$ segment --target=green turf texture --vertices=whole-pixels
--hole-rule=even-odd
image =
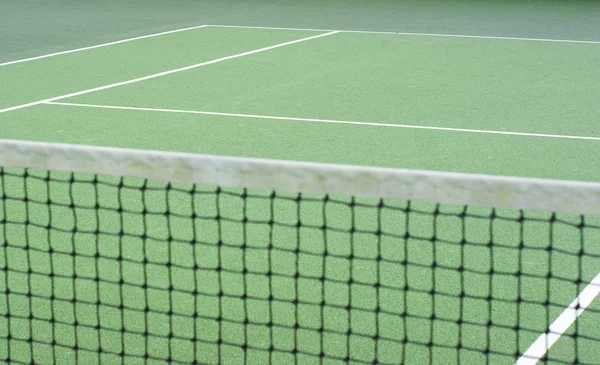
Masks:
[[[598,137],[595,118],[598,114],[598,45],[385,35],[339,34],[162,78],[64,100],[71,102],[348,120],[353,121],[575,135]],[[599,141],[571,140],[283,121],[40,105],[0,115],[0,138],[6,138],[300,160],[596,181],[600,172],[594,157],[600,154]],[[98,10],[97,5],[62,1],[70,12],[68,17],[51,17],[43,4],[8,3],[6,10],[23,15],[39,28],[31,34],[21,31],[0,46],[0,62],[202,23],[225,23],[326,28],[365,29],[598,40],[597,9],[592,2],[496,2],[486,5],[469,1],[451,3],[381,2],[368,6],[355,2],[335,2],[285,1],[275,6],[267,1],[230,7],[207,1],[170,3],[168,16],[156,17],[166,9],[156,2],[140,10],[147,16],[130,23],[118,15],[107,22],[105,14],[126,14],[122,8],[141,8],[137,1]],[[117,82],[317,34],[309,32],[206,28],[0,68],[0,83],[12,86],[1,94],[0,109]],[[519,334],[519,351],[524,351],[581,290],[568,281],[552,280],[550,294],[540,289],[542,281],[524,278],[522,284],[528,299],[543,301],[549,294],[553,306],[547,316],[544,307],[521,305],[522,324],[530,329]],[[515,250],[486,246],[489,220],[470,220],[467,239],[480,245],[469,246],[466,264],[483,270],[515,270]],[[546,254],[525,250],[522,258],[526,269],[544,276],[550,258],[553,274],[573,279],[579,264],[567,253]],[[509,325],[518,305],[496,303],[491,309],[484,299],[468,302],[464,316],[482,324],[491,315],[494,322]],[[415,241],[403,245],[415,263],[428,264],[434,248],[441,262],[456,263],[458,246]],[[73,247],[92,253],[91,237],[58,236],[51,241],[58,251],[55,269],[67,275],[74,270],[68,254]],[[454,346],[458,336],[454,325],[436,327],[433,339],[421,330],[429,321],[413,320],[407,324],[410,340]],[[458,352],[411,344],[404,347],[406,363],[448,363]],[[242,224],[233,224],[222,231],[233,247],[222,251],[223,263],[237,269],[241,267]],[[22,269],[27,261],[20,247],[26,243],[23,227],[0,227],[0,233],[11,237],[11,264]],[[548,365],[575,361],[572,329],[550,350]],[[170,248],[175,258],[189,265],[190,246],[151,244],[148,258],[163,262]],[[165,357],[166,320],[157,317],[149,346],[154,356]],[[494,328],[489,348],[499,352],[513,351],[516,339],[513,332]],[[599,342],[580,338],[577,353],[580,363],[593,363],[600,355]],[[484,327],[464,327],[463,345],[483,349],[486,345]],[[595,337],[597,302],[576,322],[580,333]],[[505,299],[514,297],[514,278],[496,274],[493,294]],[[549,226],[535,223],[526,229],[527,244],[544,246]],[[200,258],[208,269],[214,267],[217,253],[213,236],[206,234]],[[578,234],[562,227],[557,230],[557,245],[569,252],[578,246]],[[248,363],[290,363],[291,356],[278,354],[270,360],[265,351],[249,351]],[[409,293],[410,313],[428,315],[432,300]],[[433,223],[428,215],[413,216],[410,233],[429,235]],[[494,228],[501,243],[517,246],[514,228],[500,223]],[[485,293],[490,274],[467,278],[468,290],[472,294]],[[352,356],[369,361],[373,356],[373,343],[357,339]],[[427,268],[409,273],[417,287],[427,290],[433,270]],[[319,352],[320,343],[312,332],[299,334],[299,345],[310,352]],[[197,358],[209,363],[218,362],[216,346],[199,344]],[[82,353],[81,363],[119,363],[119,357]],[[326,353],[343,357],[343,340],[335,336],[326,338]],[[333,206],[329,224],[345,226],[349,220],[342,206]],[[310,327],[320,323],[319,315],[309,306],[300,310],[302,323]],[[260,347],[270,337],[263,327],[249,327],[249,338]],[[461,364],[484,364],[484,355],[464,349],[460,354]],[[438,235],[453,240],[459,239],[457,227],[441,219]],[[221,363],[238,363],[243,359],[239,348],[224,347]],[[439,272],[438,278],[453,294],[458,288],[455,272]],[[592,257],[584,259],[582,278],[589,281],[597,272],[598,262]],[[239,218],[240,200],[226,198],[220,203],[225,213]],[[142,243],[134,238],[123,244],[127,256],[139,260]],[[393,337],[398,335],[398,318],[382,318],[381,331]],[[438,298],[436,310],[451,317],[458,300]],[[224,325],[227,341],[242,342],[243,326]],[[397,361],[397,349],[382,342],[379,355],[383,361]],[[120,242],[104,238],[101,247],[108,256],[117,256]],[[57,34],[40,35],[40,16],[51,18]],[[173,341],[172,348],[186,362],[192,358],[189,345]],[[327,265],[333,277],[347,275],[347,262],[332,262]],[[291,258],[282,256],[275,259],[275,269],[290,276]],[[200,337],[216,341],[215,323],[205,320]],[[322,237],[307,231],[307,249],[322,250]],[[152,234],[165,241],[166,221],[151,221]],[[114,259],[102,263],[103,278],[117,279]],[[16,294],[11,309],[28,316],[28,302]],[[296,232],[275,231],[275,244],[292,243]],[[365,315],[354,320],[360,331],[372,332],[372,317]],[[55,224],[71,227],[70,212],[54,211]],[[239,295],[241,275],[229,276],[225,289]],[[121,341],[107,333],[102,335],[105,348],[119,351]],[[303,257],[302,270],[322,271],[324,263]],[[139,285],[141,265],[126,266],[127,278]],[[17,337],[29,337],[28,324],[15,320],[12,327]],[[28,362],[29,347],[16,340],[12,352],[21,354],[20,361]],[[278,218],[293,221],[294,206],[277,206]],[[347,250],[348,236],[331,237],[332,250]],[[95,346],[97,333],[81,330],[81,345]],[[17,292],[26,286],[27,277],[14,275],[8,285]],[[263,227],[249,233],[249,241],[264,242],[268,234]],[[166,268],[158,266],[150,282],[164,286]],[[103,288],[109,302],[118,298],[119,285],[110,284]],[[223,302],[227,315],[239,316],[241,303]],[[290,348],[290,332],[277,333],[278,348]],[[38,320],[33,327],[37,337],[48,336],[48,324]],[[81,257],[75,269],[87,276],[93,263]],[[139,216],[124,217],[129,230],[139,233]],[[107,325],[119,329],[119,314],[103,313]],[[127,348],[140,352],[141,337],[127,336]],[[165,309],[165,294],[150,295],[155,309]],[[72,296],[71,282],[58,283],[57,295]],[[248,255],[248,265],[264,266],[265,254]],[[48,284],[42,276],[34,278],[35,290],[47,294]],[[378,269],[368,259],[356,275],[369,275]],[[365,255],[372,255],[373,241],[354,242]],[[95,13],[92,25],[81,31],[81,14]],[[138,210],[141,198],[132,190],[126,206]],[[31,230],[36,244],[46,247],[45,232]],[[73,363],[74,352],[58,349],[62,363]],[[56,309],[65,321],[70,321],[73,309],[68,305]],[[35,351],[40,362],[46,361],[53,350],[41,347]],[[46,271],[49,256],[39,255],[34,268]],[[63,343],[72,345],[68,327],[57,329]],[[491,356],[490,364],[512,364],[511,357]],[[129,304],[139,306],[139,292],[127,289]],[[127,326],[140,326],[139,314],[127,313]],[[119,217],[108,214],[102,221],[107,228],[116,226]],[[332,287],[326,294],[344,301],[347,293]],[[256,303],[256,321],[264,321],[265,303]],[[33,209],[31,219],[48,220],[45,209]],[[254,278],[257,292],[265,296],[265,278]],[[388,256],[401,260],[402,252],[390,242]],[[184,210],[190,205],[175,196],[171,208]],[[187,238],[190,224],[178,222],[177,233]],[[283,308],[277,308],[274,320],[289,324]],[[24,206],[8,206],[11,216],[21,218]],[[319,207],[306,206],[306,212],[319,223]],[[188,337],[185,320],[178,320],[175,331]],[[214,272],[207,271],[206,290],[214,290]],[[399,229],[400,216],[389,215],[390,229]],[[48,315],[48,303],[40,301],[36,315]],[[366,213],[360,222],[372,229],[373,213]],[[598,242],[598,232],[585,231],[586,242]],[[91,228],[95,222],[84,214],[78,223]],[[319,299],[309,282],[304,298]],[[384,279],[402,267],[398,265],[381,271]],[[115,206],[115,194],[107,191],[106,205]],[[267,209],[257,203],[255,214],[263,219]],[[216,204],[213,200],[200,208],[212,214]],[[81,292],[93,298],[95,290],[82,284]],[[20,181],[12,181],[10,193],[19,194]],[[92,321],[85,306],[80,306],[84,320]],[[284,279],[278,295],[289,296]],[[314,357],[300,357],[299,363],[314,363]],[[339,313],[327,313],[334,327]],[[160,211],[164,196],[152,200]],[[182,289],[191,279],[181,272]],[[586,245],[586,252],[597,256],[595,247]],[[570,28],[554,26],[561,22],[571,24]],[[209,221],[205,231],[216,233]],[[207,305],[205,315],[214,316]]]
[[[408,215],[394,208],[407,208],[406,202],[389,200],[379,214],[374,200],[360,199],[353,215],[346,197],[333,197],[324,205],[319,195],[305,195],[301,203],[294,202],[295,194],[280,193],[280,199],[268,200],[269,192],[253,191],[244,205],[238,189],[228,189],[217,197],[213,187],[198,187],[194,200],[187,192],[192,186],[180,184],[166,194],[163,183],[150,183],[149,187],[158,189],[141,192],[139,179],[125,179],[123,190],[116,189],[117,178],[101,178],[102,185],[91,185],[89,176],[77,175],[75,184],[69,185],[69,174],[53,174],[47,190],[43,180],[19,178],[21,171],[9,168],[1,180],[6,199],[0,214],[10,222],[0,227],[0,236],[11,242],[0,257],[0,264],[20,271],[1,276],[0,289],[10,288],[9,300],[0,302],[0,309],[22,318],[10,318],[12,360],[28,363],[32,352],[25,338],[48,343],[55,337],[60,348],[33,344],[36,364],[55,357],[63,363],[113,363],[119,357],[95,352],[99,342],[104,352],[127,353],[127,363],[141,363],[145,351],[156,358],[188,362],[239,364],[245,360],[239,347],[245,343],[252,348],[245,359],[248,364],[294,362],[289,352],[297,342],[300,364],[314,363],[322,350],[326,356],[371,362],[375,357],[383,363],[448,363],[449,359],[465,364],[512,364],[515,342],[522,353],[580,291],[575,280],[590,281],[597,272],[600,251],[591,243],[600,239],[599,230],[571,227],[563,223],[533,222],[532,218],[549,220],[549,214],[527,212],[521,229],[518,211],[498,210],[492,221],[489,208],[468,208],[464,228],[459,217],[462,207],[441,206],[439,212],[450,215],[433,216],[434,204],[413,203]],[[597,342],[582,340],[577,351],[581,363],[591,363],[598,352]],[[573,361],[572,338],[566,337],[549,358],[560,361]],[[594,321],[578,320],[579,334],[595,338]],[[188,340],[194,336],[191,317],[194,306],[200,316],[196,323],[196,347]],[[347,322],[352,322],[351,353],[346,353]],[[560,220],[577,224],[580,217],[559,215]],[[214,344],[220,336],[226,342],[239,345],[218,347]],[[384,313],[375,316],[375,297]],[[171,309],[175,314],[171,323],[163,313]],[[148,343],[142,334],[146,322],[149,327]],[[77,320],[81,325],[76,332],[68,324]],[[301,302],[296,311],[289,301],[296,298]],[[377,330],[382,339],[376,344],[371,338]],[[96,194],[101,210],[85,209],[94,206]],[[342,360],[326,359],[325,364],[342,364]],[[551,233],[553,251],[545,251]],[[245,294],[253,298],[245,303],[237,297]],[[0,317],[0,328],[7,328],[8,320]],[[436,314],[432,333],[423,329],[431,328],[433,310]],[[323,323],[325,332],[321,340],[317,331]],[[578,248],[589,254],[579,261]],[[227,296],[219,301],[216,295],[221,289]],[[102,301],[98,318],[94,302]],[[243,327],[244,312],[252,324]],[[221,315],[225,321],[220,328],[215,320]],[[405,329],[408,345],[400,346]],[[52,332],[51,312],[58,323]],[[276,353],[269,353],[271,335]],[[52,304],[47,298],[53,293],[58,300]],[[585,223],[599,225],[598,219],[588,219]],[[121,296],[126,310],[118,312]],[[486,348],[495,353],[487,357],[482,353]],[[455,269],[462,265],[466,271],[461,275]],[[547,300],[552,304],[547,311],[542,304]],[[271,305],[266,300],[271,293],[275,298]],[[34,315],[31,329],[26,317]],[[462,289],[466,295],[462,302],[458,296]],[[372,286],[376,281],[383,285],[380,290]],[[68,348],[76,345],[82,350],[75,352]],[[386,234],[379,236],[372,234],[380,229]],[[195,297],[190,293],[195,289],[202,293]],[[517,325],[522,329],[517,333],[510,328]],[[301,329],[292,330],[296,319]],[[321,313],[320,301],[328,303]],[[522,303],[516,302],[519,287]],[[167,342],[169,332],[177,338]],[[30,305],[27,293],[35,295]],[[271,332],[265,323],[275,323]],[[172,282],[175,292],[166,290]],[[45,206],[49,197],[55,204]],[[487,329],[487,320],[496,326]],[[597,303],[588,310],[598,311]],[[146,302],[150,312],[144,316]],[[198,218],[188,219],[194,211]],[[33,173],[43,179],[45,173]],[[104,330],[93,329],[99,323]]]
[[[600,30],[597,25],[600,14],[600,7],[595,0],[490,0],[486,1],[468,0],[381,0],[366,2],[359,0],[232,0],[225,2],[218,0],[108,0],[97,1],[59,0],[49,3],[33,0],[2,0],[3,21],[0,25],[4,40],[0,45],[0,62],[24,58],[169,30],[205,24],[261,25],[288,27],[461,34],[520,37],[600,40]]]
[[[132,43],[125,43],[46,59],[31,63],[8,65],[0,69],[0,83],[4,85],[12,85],[0,102],[0,109],[11,106],[27,103],[132,79],[183,67],[292,40],[312,34],[300,32],[271,32],[213,29],[194,30],[139,40]]]
[[[553,43],[506,40],[360,34],[337,34],[176,74],[79,96],[61,101],[124,106],[194,110],[424,126],[598,137],[594,119],[600,112],[594,97],[600,93],[597,80],[596,45]],[[407,129],[398,128],[135,111],[103,110],[41,105],[0,115],[0,137],[8,138],[297,160],[435,170],[595,181],[600,171],[592,159],[600,153],[600,143],[593,141]],[[2,106],[34,101],[142,76],[317,34],[310,32],[207,28],[47,59],[0,68],[0,78],[15,86]],[[27,83],[28,68],[42,74]],[[159,57],[155,49],[169,49]],[[180,46],[194,43],[200,48]],[[62,58],[69,67],[60,66]]]
[[[212,111],[401,124],[428,125],[457,128],[502,130],[520,132],[582,135],[587,136],[598,132],[592,118],[600,113],[596,97],[600,91],[597,80],[600,76],[596,66],[599,47],[594,45],[460,38],[382,35],[346,33],[328,36],[276,50],[233,60],[217,65],[117,88],[100,93],[70,98],[68,102]]]

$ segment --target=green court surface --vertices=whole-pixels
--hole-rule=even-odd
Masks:
[[[275,199],[262,191],[243,201],[235,188],[219,195],[209,188],[189,195],[190,185],[166,191],[156,181],[145,191],[139,180],[127,179],[122,190],[117,179],[105,178],[99,188],[88,176],[78,176],[75,189],[63,173],[45,188],[43,171],[25,178],[20,171],[6,170],[3,177],[4,200],[0,236],[8,243],[0,262],[16,272],[4,277],[11,299],[0,302],[0,312],[17,314],[17,319],[0,318],[2,338],[10,326],[12,340],[3,339],[0,356],[18,363],[45,363],[52,356],[60,363],[121,363],[123,351],[128,364],[192,363],[309,364],[373,363],[375,359],[385,364],[512,364],[600,271],[600,219],[560,214],[552,222],[548,213],[469,208],[465,218],[462,208],[421,203],[360,201],[355,217],[349,198],[312,196],[300,203],[292,192]],[[600,138],[597,119],[600,114],[600,41],[520,39],[467,36],[209,26],[30,61],[0,65],[0,85],[9,85],[0,98],[0,138],[291,160],[574,180],[599,181]],[[599,302],[595,301],[557,342],[543,361],[548,364],[594,364],[600,356]],[[197,231],[204,232],[197,246],[187,244]],[[59,324],[53,330],[46,320],[52,314]],[[95,301],[105,303],[104,312],[96,314]],[[75,320],[81,325],[75,335],[68,325]],[[71,304],[77,292],[84,304]],[[190,322],[194,306],[200,318]],[[92,208],[97,200],[103,208],[99,213]],[[107,232],[98,241],[93,231]],[[58,298],[51,309],[48,295]],[[44,204],[50,197],[57,207]],[[154,312],[145,316],[144,305]],[[60,346],[49,346],[54,337]],[[191,337],[200,339],[191,347]]]

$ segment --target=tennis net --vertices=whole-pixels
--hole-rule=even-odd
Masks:
[[[600,289],[600,184],[235,158],[0,140],[0,359],[13,364],[327,364],[593,364],[600,358],[599,303],[594,300]]]

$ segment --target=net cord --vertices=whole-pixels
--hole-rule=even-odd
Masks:
[[[445,172],[358,166],[219,156],[158,151],[21,141],[0,139],[0,167],[23,168],[162,180],[173,182],[215,185],[236,188],[255,188],[296,192],[336,194],[372,198],[389,198],[459,205],[470,205],[517,209],[529,209],[580,214],[600,214],[600,183]]]

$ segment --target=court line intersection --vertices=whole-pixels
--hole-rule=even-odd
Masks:
[[[125,43],[133,41],[155,37],[170,34],[192,30],[199,29],[207,27],[207,25],[201,25],[167,31],[129,38],[96,45],[83,47],[74,49],[57,52],[23,59],[16,60],[0,63],[0,67],[42,59],[66,54],[89,50],[113,45]]]
[[[281,43],[245,52],[208,61],[180,68],[170,70],[120,82],[72,93],[28,103],[18,105],[2,109],[0,109],[0,114],[11,111],[25,108],[49,102],[86,94],[98,91],[109,89],[116,87],[130,84],[155,78],[197,68],[222,62],[228,60],[242,57],[270,50],[279,48],[290,45],[315,39],[340,33],[337,31],[330,31],[332,32],[325,33]]]
[[[201,25],[177,29],[135,37],[89,46],[47,54],[0,63],[0,67],[5,66],[32,61],[45,58],[98,48],[149,38],[180,32],[208,27],[225,28],[254,29],[277,30],[310,31],[316,31],[329,32],[334,30],[304,28],[261,26],[225,25],[215,24],[213,25]],[[600,44],[600,41],[588,40],[555,39],[547,38],[512,37],[506,36],[477,35],[438,33],[403,32],[385,31],[352,30],[336,30],[337,32],[344,33],[379,34],[417,36],[444,37],[483,39],[514,40],[546,42],[572,43],[591,44]]]

